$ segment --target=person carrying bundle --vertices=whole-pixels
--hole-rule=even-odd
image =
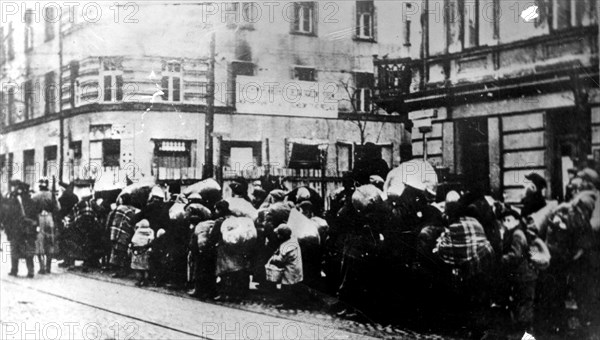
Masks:
[[[283,297],[286,305],[294,305],[302,295],[300,291],[300,284],[303,280],[303,274],[302,253],[297,238],[292,236],[292,229],[286,224],[280,224],[274,231],[280,243],[278,248],[269,261],[267,265],[271,264],[281,269],[281,288]]]

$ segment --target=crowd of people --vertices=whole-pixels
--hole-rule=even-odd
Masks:
[[[10,195],[2,200],[2,223],[11,245],[11,275],[18,276],[19,258],[25,258],[29,278],[34,276],[34,256],[39,256],[40,274],[50,273],[52,258],[62,260],[60,266],[73,268],[78,260],[83,260],[83,268],[100,267],[112,270],[112,277],[125,277],[137,271],[137,286],[164,285],[190,289],[189,294],[204,300],[244,299],[252,289],[280,296],[282,304],[295,306],[324,293],[338,298],[335,313],[350,316],[360,313],[388,320],[407,318],[446,318],[450,315],[459,315],[475,329],[486,329],[486,315],[500,314],[507,318],[516,332],[536,332],[535,325],[556,331],[586,327],[599,320],[600,302],[600,180],[597,172],[589,167],[575,171],[568,189],[569,199],[559,203],[545,200],[546,180],[537,173],[528,174],[522,202],[513,206],[493,199],[473,186],[447,192],[444,200],[436,202],[435,187],[437,179],[406,172],[406,164],[389,172],[380,162],[367,162],[358,170],[343,177],[343,184],[329,199],[329,209],[324,211],[323,199],[313,190],[303,186],[290,190],[280,187],[271,188],[272,181],[249,183],[241,178],[230,185],[232,197],[223,200],[221,186],[209,179],[180,194],[169,197],[161,186],[135,191],[123,191],[112,205],[94,198],[93,192],[78,197],[69,186],[56,198],[49,189],[48,180],[41,180],[39,191],[31,197],[25,184],[13,180]],[[413,169],[429,169],[429,164],[411,160]]]

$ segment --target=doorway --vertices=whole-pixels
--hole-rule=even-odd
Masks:
[[[456,121],[455,126],[455,142],[456,144],[455,155],[457,170],[457,174],[464,178],[468,188],[478,190],[484,194],[488,194],[490,190],[489,167],[489,143],[488,122],[486,117],[477,117]]]
[[[548,152],[550,161],[549,168],[552,181],[549,186],[551,198],[563,201],[565,193],[565,188],[569,181],[567,170],[570,168],[584,166],[587,159],[587,155],[591,153],[591,115],[589,110],[577,110],[573,108],[548,112],[547,116]]]

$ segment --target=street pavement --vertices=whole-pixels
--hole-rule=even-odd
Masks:
[[[22,263],[21,276],[16,278],[7,276],[10,264],[4,258],[1,264],[0,295],[0,318],[2,325],[0,338],[7,339],[183,339],[205,338],[212,339],[370,339],[367,335],[341,331],[328,322],[312,323],[300,322],[198,301],[111,282],[107,282],[63,272],[57,269],[51,275],[38,275],[33,279],[24,278],[24,263]]]
[[[184,292],[176,292],[162,288],[137,288],[131,279],[116,280],[98,272],[86,274],[66,271],[53,264],[53,273],[48,275],[37,274],[39,267],[36,260],[36,276],[32,279],[26,278],[26,265],[21,259],[19,277],[9,277],[10,265],[9,247],[3,242],[4,251],[0,253],[0,339],[99,339],[274,339],[441,339],[447,337],[420,334],[387,326],[357,323],[319,312],[282,310],[256,303],[206,303],[187,297]]]

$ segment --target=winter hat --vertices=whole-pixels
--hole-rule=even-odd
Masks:
[[[525,176],[525,178],[531,181],[536,187],[539,191],[547,187],[547,183],[545,179],[540,175],[537,173],[533,172],[528,175]]]
[[[590,168],[586,168],[578,172],[577,177],[579,177],[586,181],[590,182],[597,188],[595,189],[600,189],[600,177],[596,171]]]
[[[136,224],[136,229],[143,228],[149,228],[150,226],[150,224],[148,220],[146,219],[144,219],[140,221]]]

